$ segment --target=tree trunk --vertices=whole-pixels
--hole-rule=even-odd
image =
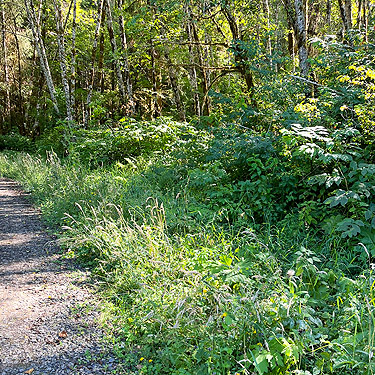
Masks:
[[[301,73],[304,77],[308,77],[309,69],[307,44],[305,18],[305,13],[303,8],[303,4],[302,0],[295,0],[294,2],[296,18],[295,21],[295,28],[297,43],[299,58],[299,64]]]
[[[338,3],[343,24],[345,33],[348,33],[351,28],[351,6],[350,9],[350,16],[348,13],[348,7],[346,1],[344,4],[343,0],[338,0]]]
[[[306,21],[306,17],[304,9],[302,0],[294,0],[294,4],[291,3],[291,0],[282,0],[284,6],[286,11],[289,24],[293,27],[293,30],[298,51],[299,63],[299,67],[301,72],[304,77],[308,77],[309,70],[307,42]],[[290,44],[289,46],[290,50],[292,49]],[[294,53],[294,47],[293,49],[293,55]]]
[[[189,69],[189,72],[190,84],[193,90],[194,98],[194,111],[196,116],[201,116],[200,96],[199,92],[197,75],[195,58],[192,44],[193,40],[192,31],[191,25],[189,20],[186,25],[186,30],[188,38],[189,44],[188,50],[189,52],[189,58],[191,66]]]
[[[204,61],[206,66],[210,66],[212,61],[215,61],[212,57],[212,46],[210,45],[212,41],[211,36],[207,33],[205,33],[205,41],[207,44],[204,50]],[[209,95],[208,96],[210,88],[211,90],[211,85],[212,79],[210,70],[206,70],[207,92],[205,93],[205,97],[204,104],[207,106],[208,110],[207,109],[208,114],[211,113],[212,109],[212,104]],[[203,109],[202,112],[204,112]]]
[[[263,12],[266,18],[267,22],[267,30],[268,34],[267,39],[267,47],[270,58],[270,62],[271,70],[273,69],[272,52],[272,43],[270,31],[270,12],[269,1],[267,0],[263,0]]]
[[[25,111],[23,95],[22,90],[22,83],[23,77],[21,65],[21,54],[19,41],[17,33],[17,24],[16,17],[13,17],[14,35],[15,46],[17,54],[17,64],[18,76],[17,91],[18,91],[16,103],[16,107],[20,114],[19,124],[20,128],[20,133],[26,136],[25,119]]]
[[[330,30],[331,25],[331,21],[332,7],[331,0],[327,0],[326,5],[326,22]]]
[[[77,0],[73,0],[73,4],[72,27],[72,37],[71,60],[71,80],[70,78],[71,86],[71,103],[72,115],[74,121],[75,119],[76,105],[75,101],[76,79],[76,26]]]
[[[173,93],[176,106],[179,116],[180,121],[186,121],[186,119],[185,110],[181,99],[180,92],[178,85],[178,81],[176,73],[169,54],[169,50],[167,46],[165,46],[165,50],[164,55],[166,59],[168,70],[169,78]]]
[[[250,97],[252,107],[257,107],[257,104],[254,99],[254,90],[255,86],[253,77],[252,72],[248,69],[247,64],[248,63],[247,59],[246,54],[241,45],[242,43],[242,36],[239,27],[235,18],[228,8],[229,7],[223,6],[222,10],[226,18],[230,28],[232,36],[232,40],[234,56],[237,68],[238,68],[240,73],[245,80]]]
[[[3,51],[2,55],[3,65],[3,70],[5,90],[5,96],[4,100],[5,104],[5,116],[3,117],[7,118],[10,114],[11,109],[10,106],[10,85],[9,74],[8,59],[8,55],[6,35],[5,8],[4,10],[5,4],[0,2],[0,21],[1,25],[2,43],[2,47]]]
[[[106,5],[107,5],[106,9],[107,13],[107,27],[109,35],[110,41],[113,57],[115,70],[118,81],[118,85],[121,98],[123,104],[125,101],[125,97],[126,97],[123,79],[120,67],[118,56],[118,52],[117,45],[114,33],[113,26],[112,12],[111,7],[110,0],[106,0]]]
[[[201,84],[202,86],[203,101],[202,106],[200,112],[205,115],[209,115],[209,106],[207,102],[208,98],[207,94],[209,85],[207,77],[207,73],[205,67],[202,50],[198,34],[192,14],[190,7],[188,7],[188,12],[190,25],[192,34],[192,38],[195,43],[195,49],[199,64],[202,78]]]
[[[55,111],[59,114],[60,112],[57,104],[55,87],[54,86],[44,45],[40,30],[40,17],[36,17],[34,8],[32,0],[25,0],[25,7],[32,32],[34,40],[35,47],[39,56],[40,63],[49,91],[50,95]]]
[[[104,56],[105,38],[105,34],[103,28],[102,28],[100,32],[99,41],[99,50],[98,65],[97,80],[96,87],[99,88],[101,93],[103,94],[105,89],[105,80],[103,68],[104,64]],[[101,21],[102,25],[105,21],[106,11],[106,7],[103,7],[103,9]]]
[[[122,10],[123,0],[118,0],[119,15],[118,20],[119,27],[120,31],[121,41],[122,52],[123,74],[123,80],[126,84],[126,88],[129,104],[129,110],[131,116],[135,113],[135,105],[133,97],[133,91],[131,79],[130,75],[130,71],[128,57],[128,48],[127,41],[124,24],[124,19],[121,12]]]
[[[363,20],[365,31],[365,39],[366,45],[368,42],[368,24],[369,6],[369,1],[367,0],[362,0],[364,1],[363,6]]]
[[[53,2],[55,13],[55,18],[58,38],[57,39],[58,46],[59,60],[61,72],[61,78],[65,97],[66,113],[69,126],[72,124],[73,119],[71,105],[71,100],[69,83],[67,75],[67,66],[65,50],[65,42],[63,26],[62,17],[61,7],[57,0],[53,0]]]
[[[151,77],[152,92],[150,100],[150,110],[152,119],[161,115],[162,109],[161,97],[159,93],[160,85],[160,78],[159,80],[160,73],[157,72],[156,64],[156,60],[157,52],[155,48],[153,40],[154,26],[151,26],[149,40],[149,54],[151,58],[151,69],[150,73]],[[157,11],[156,4],[152,0],[147,0],[148,6],[152,15],[152,23],[153,25],[155,20]]]
[[[151,57],[151,76],[152,92],[150,106],[151,117],[154,118],[161,116],[161,108],[160,103],[158,99],[159,98],[159,94],[158,75],[156,69],[156,63],[155,59],[156,53],[152,40],[150,40],[150,43],[151,47],[149,51],[149,53]]]
[[[317,33],[317,27],[319,22],[320,14],[320,4],[317,2],[312,5],[312,6],[309,13],[308,20],[307,34],[308,38],[310,38],[314,37]],[[311,56],[312,52],[312,45],[308,45],[308,56]]]
[[[95,61],[98,43],[98,38],[101,27],[101,22],[104,3],[104,0],[99,0],[97,19],[94,38],[91,56],[91,70],[89,78],[88,87],[84,120],[85,127],[87,128],[88,126],[90,114],[90,107],[92,96],[95,72]]]
[[[294,38],[293,31],[294,27],[291,22],[289,18],[288,19],[288,29],[289,29],[287,37],[288,41],[288,50],[289,54],[292,59],[293,63],[293,68],[295,65],[294,60],[295,56],[294,47]]]
[[[352,0],[345,0],[345,8],[348,21],[349,30],[352,29]]]

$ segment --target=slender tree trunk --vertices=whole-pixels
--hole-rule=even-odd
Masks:
[[[194,98],[194,109],[195,115],[200,116],[201,114],[200,97],[199,93],[198,82],[194,52],[192,44],[193,40],[192,31],[191,25],[189,20],[186,25],[186,30],[189,42],[189,48],[188,46],[189,54],[189,58],[191,66],[189,69],[189,72],[190,84],[193,90]]]
[[[362,0],[358,0],[357,7],[357,16],[356,25],[359,30],[361,29],[362,23],[362,6],[363,2]]]
[[[98,38],[101,27],[101,22],[104,3],[104,0],[99,0],[98,11],[96,25],[91,57],[91,71],[89,76],[88,89],[85,112],[84,121],[86,129],[88,126],[90,114],[90,107],[92,96],[95,72],[95,61],[98,43]]]
[[[305,19],[305,15],[303,7],[303,3],[302,0],[295,0],[294,3],[295,7],[296,19],[295,29],[297,36],[297,45],[298,49],[300,70],[303,76],[307,78],[309,71],[308,54],[307,45],[306,30]]]
[[[317,27],[319,22],[320,14],[320,4],[317,2],[311,6],[308,19],[307,34],[308,38],[311,38],[315,36],[317,32]],[[308,45],[308,56],[311,56],[312,52],[312,45]]]
[[[267,30],[268,34],[267,39],[267,47],[270,58],[270,63],[271,69],[273,69],[272,52],[272,43],[270,31],[270,10],[269,1],[267,0],[263,0],[263,11],[267,21]]]
[[[97,76],[98,74],[96,86],[99,88],[101,93],[103,94],[105,90],[105,80],[103,68],[104,66],[104,34],[105,33],[101,32],[99,40],[99,54],[98,65],[98,69]]]
[[[351,12],[350,14],[349,16],[348,11],[348,7],[346,1],[344,4],[343,0],[338,0],[338,3],[343,24],[345,33],[347,34],[350,30],[351,28]],[[350,11],[351,11],[351,7],[350,6]]]
[[[292,4],[291,0],[281,0],[284,6],[287,14],[288,22],[293,29],[295,40],[297,47],[298,51],[299,65],[300,70],[303,76],[307,77],[309,70],[308,55],[306,29],[306,18],[302,0],[294,0],[294,4]],[[289,39],[289,51],[292,52],[293,50],[293,58],[294,56],[294,45],[292,49],[291,39],[287,38]]]
[[[206,66],[210,66],[211,62],[215,59],[212,58],[212,46],[210,46],[212,40],[209,34],[205,32],[205,41],[207,44],[205,48],[204,49],[204,61]],[[211,83],[212,79],[211,76],[211,72],[210,70],[206,70],[207,91],[205,95],[206,97],[204,101],[204,102],[208,109],[208,113],[211,113],[212,109],[212,104],[209,95],[208,95],[211,88]]]
[[[287,37],[288,41],[288,51],[293,61],[293,68],[295,65],[294,60],[295,56],[294,49],[294,43],[293,26],[289,18],[288,19],[288,29],[289,29]]]
[[[205,68],[205,64],[204,62],[202,50],[198,34],[193,18],[192,13],[190,8],[188,8],[189,16],[189,20],[192,33],[192,38],[195,43],[195,49],[199,64],[202,78],[201,82],[202,88],[203,100],[202,107],[200,111],[202,114],[209,115],[209,106],[207,102],[208,98],[207,94],[209,85],[207,77],[207,72]]]
[[[162,104],[160,98],[161,98],[159,92],[160,84],[159,75],[160,75],[157,71],[156,62],[157,52],[155,48],[152,35],[154,31],[154,26],[151,26],[151,34],[149,40],[149,47],[150,45],[149,53],[151,57],[151,68],[150,75],[151,73],[152,94],[150,100],[150,110],[152,118],[160,116],[162,111]],[[155,4],[152,0],[148,0],[147,3],[149,8],[152,15],[152,21],[154,22],[156,17],[156,13],[157,9]]]
[[[75,110],[76,105],[75,101],[76,79],[76,22],[77,4],[77,0],[73,0],[73,4],[72,27],[72,36],[71,59],[71,81],[70,79],[71,85],[71,103],[72,115],[74,121],[75,119]]]
[[[213,57],[212,48],[212,40],[211,33],[205,30],[204,35],[204,40],[206,44],[203,48],[203,58],[205,66],[211,66],[212,62],[214,61]],[[205,94],[204,104],[207,106],[207,110],[208,114],[212,112],[212,104],[209,95],[209,91],[211,88],[212,77],[212,72],[208,69],[206,69],[206,79],[207,91]],[[206,13],[212,18],[210,11],[210,3],[208,0],[204,0],[205,15]],[[214,25],[215,23],[215,17],[213,17]],[[201,112],[204,112],[203,108]]]
[[[1,25],[2,43],[2,50],[3,70],[5,89],[5,117],[9,117],[11,109],[10,100],[10,83],[9,76],[8,57],[8,53],[6,35],[5,8],[4,1],[0,5],[0,21]]]
[[[59,114],[59,109],[57,104],[55,87],[52,78],[46,53],[40,29],[40,23],[38,22],[38,18],[40,21],[40,17],[37,18],[35,12],[32,0],[25,0],[25,7],[32,32],[34,40],[35,47],[39,56],[40,63],[49,91],[52,102],[56,112]]]
[[[123,74],[123,79],[126,85],[126,89],[129,103],[129,111],[131,115],[135,113],[135,105],[133,97],[133,91],[131,79],[130,75],[130,71],[128,57],[128,48],[127,41],[124,24],[124,19],[122,15],[122,10],[123,0],[118,0],[119,15],[118,20],[119,27],[120,31],[121,41],[122,52]]]
[[[365,39],[366,45],[368,42],[368,23],[369,5],[369,1],[367,0],[362,0],[364,1],[363,6],[363,20],[365,31]]]
[[[17,86],[18,96],[17,94],[18,99],[16,105],[19,111],[20,115],[20,120],[21,132],[26,135],[25,120],[25,109],[23,96],[22,89],[22,85],[23,77],[21,65],[21,54],[19,41],[17,33],[17,22],[15,17],[13,17],[14,36],[15,46],[17,54],[17,63],[18,77]]]
[[[315,3],[310,7],[309,11],[307,31],[307,35],[309,38],[315,36],[317,32],[317,27],[319,22],[320,16],[320,5],[319,3]]]
[[[65,101],[67,118],[69,125],[71,125],[73,120],[71,105],[71,99],[69,83],[67,75],[67,66],[65,50],[65,42],[63,26],[62,17],[61,7],[57,0],[53,0],[53,3],[55,11],[55,18],[58,38],[57,39],[59,56],[59,60],[61,72],[61,78],[65,97]]]
[[[98,87],[99,88],[101,93],[104,93],[105,87],[105,80],[103,68],[104,64],[104,56],[105,38],[105,34],[103,28],[102,28],[100,32],[99,41],[99,53],[98,62],[97,83],[96,87]],[[101,22],[103,25],[105,21],[106,11],[106,7],[103,7],[102,18],[101,17]]]
[[[150,40],[150,44],[151,46],[150,50],[151,62],[151,81],[152,85],[151,106],[150,104],[152,118],[156,118],[160,116],[161,116],[161,104],[159,101],[159,92],[158,75],[156,67],[156,51],[154,46],[152,40]]]
[[[352,18],[352,0],[345,0],[345,8],[348,21],[349,30],[352,29],[352,23],[353,25]]]
[[[123,79],[121,71],[119,62],[117,45],[114,33],[113,26],[112,12],[111,7],[110,0],[106,0],[106,5],[107,5],[106,9],[107,13],[107,27],[109,35],[112,52],[113,56],[116,75],[117,77],[119,90],[122,102],[124,103],[125,101],[125,97],[126,97]]]
[[[296,61],[295,63],[296,56],[294,46],[294,34],[293,30],[294,28],[290,21],[289,17],[288,20],[288,48],[289,54],[292,60],[293,66],[293,72],[297,71],[296,70]]]
[[[326,5],[326,22],[329,28],[329,31],[331,26],[331,21],[332,7],[331,0],[327,0]]]
[[[223,5],[222,10],[226,18],[230,28],[232,36],[232,40],[234,52],[234,56],[237,68],[238,68],[240,73],[245,80],[249,94],[250,94],[251,104],[253,107],[257,107],[257,104],[254,99],[254,90],[255,86],[252,72],[248,69],[247,62],[247,58],[244,50],[241,45],[242,41],[242,37],[240,29],[234,16],[231,12],[228,7],[224,6]]]
[[[169,50],[167,46],[165,46],[165,50],[164,54],[167,62],[169,78],[173,93],[176,106],[179,116],[180,121],[186,121],[186,119],[185,110],[181,99],[180,92],[178,85],[178,81],[176,73],[171,59],[169,54]]]

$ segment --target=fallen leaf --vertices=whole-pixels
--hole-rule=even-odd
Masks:
[[[46,339],[46,343],[48,344],[55,345],[59,343],[60,343],[59,339],[55,338],[57,339],[51,337],[47,337]]]
[[[62,331],[57,335],[61,338],[66,338],[67,337],[67,333],[64,329],[63,331]]]

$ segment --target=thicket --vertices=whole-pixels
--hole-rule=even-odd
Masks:
[[[114,126],[83,129],[62,125],[45,134],[32,145],[42,156],[5,152],[0,156],[0,173],[20,180],[35,198],[49,222],[62,229],[61,240],[68,256],[76,257],[89,265],[107,302],[105,325],[119,357],[128,362],[129,373],[148,374],[372,374],[374,370],[373,355],[375,333],[373,260],[375,253],[374,81],[375,71],[372,46],[348,49],[340,44],[317,41],[314,47],[322,51],[312,63],[319,72],[322,84],[314,85],[315,96],[303,94],[312,86],[287,75],[274,83],[260,114],[250,114],[248,105],[217,97],[215,114],[185,124],[166,118],[149,121],[122,119]],[[10,149],[23,149],[28,143],[18,136]]]

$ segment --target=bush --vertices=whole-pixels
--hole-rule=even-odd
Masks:
[[[58,125],[52,129],[43,133],[35,142],[36,148],[40,154],[45,155],[52,151],[61,157],[66,155],[67,146],[68,142],[67,133],[68,130],[65,125]]]
[[[171,149],[178,138],[189,132],[189,125],[175,122],[167,118],[160,118],[153,121],[143,121],[121,120],[118,128],[96,129],[84,130],[86,129],[73,130],[71,140],[68,151],[71,155],[93,168],[103,165],[109,165],[117,161],[130,163],[133,158],[150,155],[155,152],[162,153]]]
[[[17,133],[12,133],[10,134],[4,135],[0,135],[0,150],[4,150],[25,151],[34,151],[35,147],[31,139],[28,138]]]

